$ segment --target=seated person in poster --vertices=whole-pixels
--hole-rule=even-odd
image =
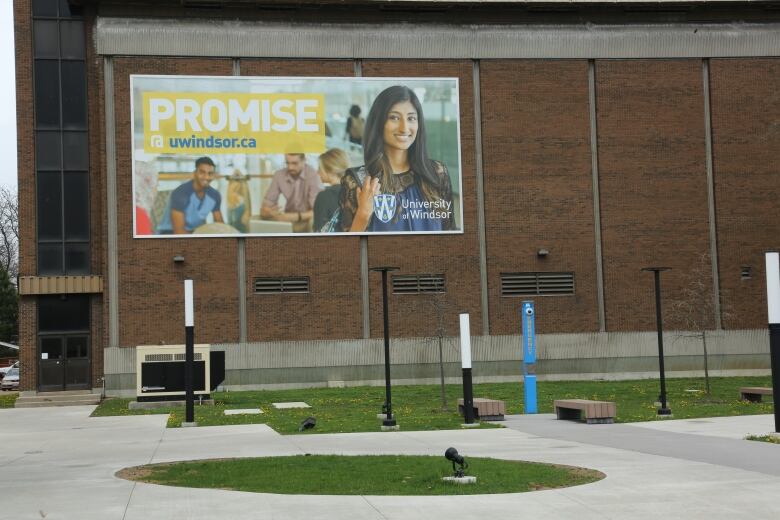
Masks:
[[[341,178],[349,167],[349,159],[347,153],[340,149],[333,148],[320,155],[318,174],[325,187],[317,196],[314,206],[314,226],[313,231],[318,232],[322,231],[324,226],[332,219],[340,207]]]
[[[202,157],[196,160],[192,180],[184,183],[174,190],[171,194],[168,206],[157,230],[158,234],[190,234],[198,227],[206,223],[208,216],[212,214],[214,223],[222,223],[223,219],[220,208],[221,202],[221,194],[209,185],[215,175],[215,165],[210,157]]]
[[[275,172],[270,186],[264,198],[261,209],[261,217],[265,219],[293,223],[293,232],[308,232],[312,230],[313,207],[317,196],[323,188],[316,170],[306,163],[305,155],[301,153],[286,153],[285,158],[286,168],[279,170]],[[284,196],[287,201],[283,210],[278,205],[280,195]]]
[[[240,169],[235,169],[233,175],[229,178],[228,183],[227,204],[229,224],[235,228],[241,233],[247,233],[251,214],[251,197],[248,182],[248,177],[244,176]]]

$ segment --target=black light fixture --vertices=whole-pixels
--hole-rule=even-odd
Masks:
[[[661,304],[661,296],[660,273],[672,269],[668,267],[644,267],[641,271],[653,272],[654,276],[655,292],[656,320],[660,379],[660,396],[659,394],[660,407],[657,411],[657,415],[664,416],[671,416],[672,412],[667,403],[667,397],[665,381],[664,355],[663,344],[663,324]]]
[[[397,429],[397,424],[395,419],[392,414],[391,393],[390,366],[389,333],[389,319],[387,287],[387,272],[399,270],[398,267],[383,266],[370,268],[371,271],[382,272],[382,284],[384,335],[385,373],[386,393],[385,402],[382,408],[385,418],[382,425],[384,429]]]
[[[301,423],[298,431],[302,431],[310,429],[313,429],[316,425],[316,418],[311,416],[309,417],[308,417],[303,421]]]
[[[465,471],[468,467],[468,465],[465,460],[463,456],[458,453],[457,449],[451,447],[446,450],[444,455],[447,460],[452,462],[453,472],[453,476],[456,478],[463,478]],[[459,468],[456,468],[456,464],[460,466]]]
[[[545,257],[549,255],[549,251],[548,250],[544,248],[540,248],[537,252],[537,256],[541,258]]]
[[[173,258],[173,262],[178,264],[179,263],[184,263],[185,259],[183,255],[179,254],[176,254]]]

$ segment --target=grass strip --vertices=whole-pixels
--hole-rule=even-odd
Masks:
[[[14,408],[16,400],[19,394],[16,392],[2,392],[0,395],[0,409],[5,408]]]
[[[384,387],[349,387],[337,388],[227,392],[214,393],[215,406],[195,406],[196,421],[202,426],[237,424],[264,423],[283,434],[298,434],[298,425],[308,416],[316,417],[318,426],[302,434],[379,431],[380,421],[375,418],[384,401]],[[773,413],[773,402],[751,403],[739,400],[739,388],[743,386],[771,386],[771,377],[711,378],[712,394],[705,395],[703,378],[667,379],[668,401],[675,419],[764,414]],[[544,381],[538,383],[538,408],[540,413],[553,413],[553,400],[574,398],[613,401],[617,404],[617,422],[651,421],[657,419],[655,402],[659,394],[659,385],[656,379],[623,381]],[[446,385],[448,409],[443,411],[440,396],[440,387],[436,385],[398,386],[393,388],[393,410],[403,431],[457,429],[464,420],[456,411],[457,398],[462,395],[462,386]],[[488,383],[474,386],[474,396],[505,400],[508,415],[522,413],[523,387],[521,383]],[[156,414],[169,414],[169,427],[179,427],[184,417],[184,408],[170,408],[155,410],[128,410],[129,399],[108,399],[94,411],[93,416]],[[271,402],[304,401],[312,408],[278,410],[272,407]],[[257,408],[264,410],[264,414],[224,416],[224,409]],[[480,427],[495,427],[484,423]]]
[[[117,474],[123,478],[164,485],[284,494],[346,495],[466,495],[492,493],[512,493],[572,486],[589,483],[604,478],[604,473],[582,468],[486,458],[466,458],[469,468],[466,475],[477,476],[477,484],[463,485],[444,482],[441,478],[452,474],[451,464],[442,457],[389,455],[384,456],[297,455],[297,456],[195,461],[144,466],[126,469]]]
[[[780,436],[774,435],[747,435],[746,440],[765,442],[769,443],[780,444]]]

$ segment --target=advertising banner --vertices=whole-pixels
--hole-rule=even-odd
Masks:
[[[229,236],[288,236],[336,234],[434,234],[463,232],[458,78],[360,78],[152,76],[131,75],[132,103],[134,238],[165,238]]]

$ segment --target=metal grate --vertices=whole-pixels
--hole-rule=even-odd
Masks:
[[[444,274],[422,274],[418,275],[402,275],[392,276],[392,286],[394,294],[414,294],[437,293],[442,293],[446,292]]]
[[[186,353],[178,353],[174,355],[174,360],[177,361],[186,361]],[[193,360],[197,361],[202,360],[202,354],[200,353],[193,353],[194,357],[193,356]]]
[[[177,353],[175,354],[147,354],[144,358],[144,362],[160,362],[181,361],[185,361],[186,353]],[[202,353],[194,353],[194,360],[202,360]]]
[[[507,297],[536,295],[543,296],[566,295],[574,294],[574,273],[530,272],[532,273],[501,273],[501,295]]]
[[[144,361],[149,362],[165,362],[173,360],[173,354],[148,354],[144,357]]]
[[[254,278],[254,294],[276,294],[283,293],[304,294],[309,293],[309,277],[290,277],[286,278]]]

